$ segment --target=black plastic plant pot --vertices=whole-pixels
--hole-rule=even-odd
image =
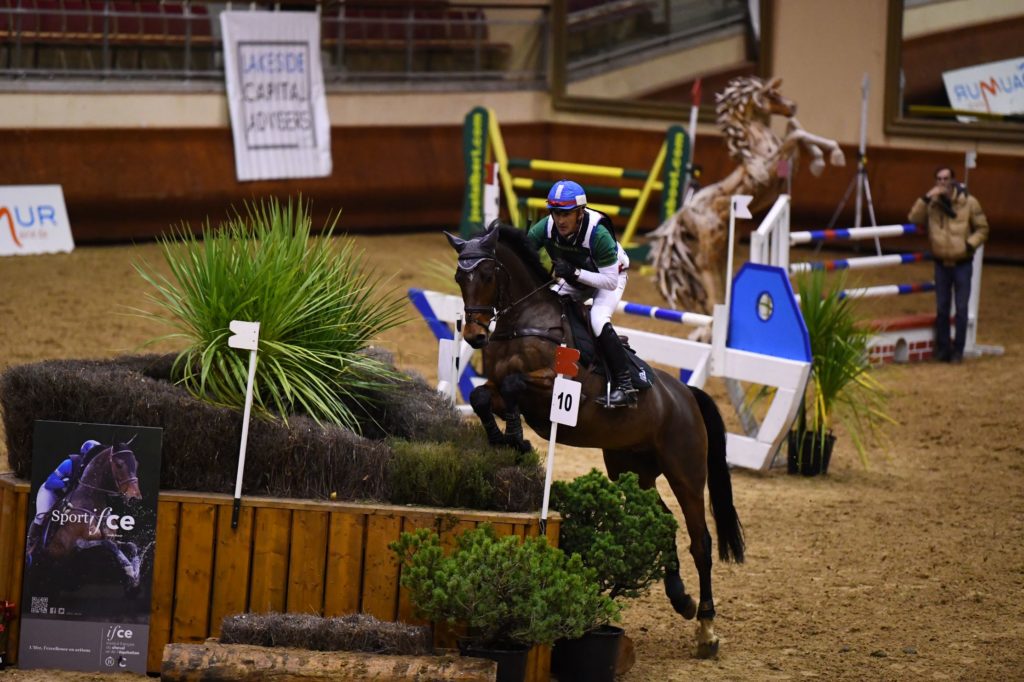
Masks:
[[[607,625],[585,633],[580,639],[559,639],[552,650],[551,667],[560,682],[613,682],[623,633],[623,629],[615,626]]]
[[[496,682],[524,682],[526,675],[530,647],[512,644],[497,644],[493,646],[467,643],[459,640],[459,650],[462,656],[488,659],[498,662]]]
[[[801,433],[797,431],[791,431],[788,435],[788,453],[787,462],[789,474],[808,476],[814,476],[827,473],[828,468],[835,440],[835,436],[830,432],[826,434],[823,442],[819,434],[815,432],[808,431]]]

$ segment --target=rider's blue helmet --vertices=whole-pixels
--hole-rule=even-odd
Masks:
[[[547,201],[547,208],[550,210],[560,210],[565,211],[572,210],[576,208],[586,206],[587,202],[586,196],[582,186],[573,181],[567,180],[560,180],[554,184],[548,194]]]
[[[99,441],[93,440],[90,439],[84,442],[81,447],[79,453],[80,455],[84,456],[91,450],[95,447],[101,444]]]

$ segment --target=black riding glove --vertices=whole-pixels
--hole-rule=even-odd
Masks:
[[[570,284],[576,284],[578,281],[578,273],[576,267],[567,261],[560,259],[558,259],[553,262],[553,274],[561,278]]]

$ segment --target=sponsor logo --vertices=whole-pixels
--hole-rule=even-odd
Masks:
[[[28,205],[0,206],[0,232],[7,231],[16,247],[23,248],[23,240],[33,239],[45,239],[48,235],[49,226],[57,227],[57,215],[54,206],[46,204]],[[2,229],[6,222],[6,230]]]

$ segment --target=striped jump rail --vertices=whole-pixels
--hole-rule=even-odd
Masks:
[[[563,172],[572,175],[586,175],[596,177],[621,178],[626,179],[647,180],[649,175],[648,171],[644,170],[629,169],[621,167],[576,163],[540,159],[508,158],[508,168],[518,168],[536,171]]]
[[[611,216],[619,216],[628,217],[633,214],[633,208],[628,206],[624,206],[609,204],[605,204],[594,202],[588,200],[587,205],[590,208],[601,212]],[[535,197],[518,197],[518,206],[521,208],[526,207],[543,211],[547,211],[547,202],[545,198]]]
[[[790,245],[808,243],[814,241],[835,241],[858,240],[887,237],[894,237],[924,233],[916,224],[895,224],[893,225],[835,229],[811,231],[802,231],[790,232]]]
[[[928,261],[933,258],[930,254],[922,252],[895,254],[813,262],[805,262],[791,263],[788,271],[792,274],[808,272],[817,270],[832,271],[846,269],[861,269],[918,263]]]
[[[636,200],[640,197],[641,189],[633,187],[613,187],[588,184],[586,190],[588,198],[594,196],[630,200]],[[529,191],[540,192],[547,192],[551,185],[551,181],[520,177],[513,177],[513,187]],[[660,191],[663,187],[663,182],[657,181],[652,184],[652,189]]]
[[[934,291],[935,287],[934,282],[920,282],[918,283],[881,285],[859,288],[847,289],[841,292],[839,298],[867,298],[882,297],[929,292]]]
[[[674,309],[620,301],[617,307],[617,311],[627,314],[700,327],[711,327],[713,316]]]

